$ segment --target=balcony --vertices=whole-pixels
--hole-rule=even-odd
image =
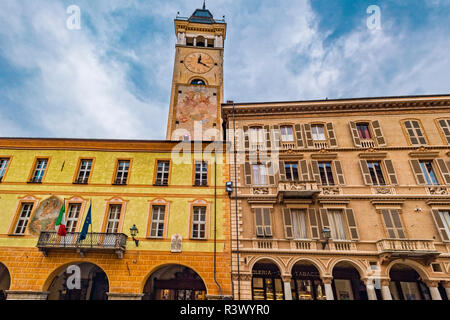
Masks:
[[[376,146],[374,140],[370,139],[361,139],[361,147],[364,148],[368,149],[373,148],[377,147]]]
[[[250,144],[250,151],[255,152],[260,152],[265,150],[264,145],[263,143],[254,143],[254,142]]]
[[[293,142],[282,142],[281,145],[282,150],[296,150],[297,148],[296,144]]]
[[[379,255],[382,256],[384,262],[388,262],[392,259],[397,258],[412,258],[421,259],[425,260],[426,265],[427,264],[431,263],[434,259],[440,255],[440,254],[436,249],[434,245],[434,240],[422,240],[400,239],[384,239],[377,242],[377,247]]]
[[[314,141],[314,147],[317,149],[328,149],[329,147],[328,142],[325,140],[321,141]]]
[[[40,234],[37,246],[42,253],[47,256],[49,251],[54,250],[59,250],[74,251],[79,253],[83,258],[86,252],[104,252],[115,253],[119,259],[123,259],[123,255],[126,250],[126,243],[128,236],[124,234],[106,233],[88,233],[85,240],[78,242],[77,241],[81,233],[67,233],[66,237],[61,237],[55,232],[50,232],[44,231]]]
[[[281,203],[283,199],[312,199],[316,197],[321,191],[318,186],[318,184],[314,181],[280,181],[278,185],[278,196]]]

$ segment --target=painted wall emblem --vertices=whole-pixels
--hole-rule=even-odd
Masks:
[[[182,239],[181,235],[177,234],[176,234],[172,236],[171,241],[171,252],[174,253],[178,253],[182,252]]]
[[[55,231],[55,223],[62,205],[62,200],[54,196],[41,202],[39,205],[30,221],[29,232],[33,235],[38,236],[41,231]]]

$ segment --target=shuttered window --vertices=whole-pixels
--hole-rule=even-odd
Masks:
[[[439,185],[439,183],[433,167],[432,161],[431,161],[425,160],[427,161],[419,161],[420,167],[421,169],[427,185]]]
[[[285,166],[286,180],[291,181],[299,181],[299,175],[298,164],[296,163],[285,163]]]
[[[450,170],[446,163],[445,163],[444,159],[436,159],[436,163],[438,168],[445,183],[445,184],[450,185]]]
[[[448,210],[441,210],[433,209],[432,212],[433,219],[435,223],[442,240],[443,241],[450,241],[450,211]]]
[[[411,144],[414,145],[426,145],[427,143],[423,131],[419,122],[419,121],[412,120],[404,121],[404,125],[409,138]]]
[[[318,167],[320,176],[321,184],[327,186],[331,186],[335,185],[335,183],[333,175],[331,162],[318,162]]]
[[[383,209],[385,210],[381,210],[381,211],[386,229],[389,238],[392,239],[402,239],[406,238],[405,234],[400,217],[399,212],[397,209]]]
[[[351,240],[359,240],[359,235],[356,220],[353,209],[349,208],[345,209],[329,209],[321,208],[320,211],[320,216],[322,224],[322,228],[329,228],[331,232],[332,239],[337,240],[347,240],[350,235]],[[349,236],[347,233],[347,229],[349,232]]]
[[[291,239],[300,240],[308,239],[307,222],[308,217],[306,210],[302,210],[285,208],[283,210],[283,217],[285,228],[285,235],[287,239]]]
[[[339,185],[346,185],[345,178],[343,171],[342,166],[340,161],[333,161],[333,162],[335,169],[336,174]]]
[[[386,183],[381,166],[381,163],[377,161],[368,161],[367,164],[371,177],[373,186],[374,185],[386,185]]]
[[[270,213],[270,209],[268,208],[256,208],[255,211],[256,237],[271,237],[273,236],[272,229]]]
[[[293,130],[292,126],[281,126],[281,138],[283,142],[294,142],[294,139]]]
[[[332,123],[327,123],[326,126],[327,128],[328,138],[330,146],[330,147],[334,148],[338,147],[337,138],[334,129],[334,127]]]
[[[341,210],[328,210],[328,220],[330,224],[331,234],[332,239],[337,240],[347,240],[347,236],[346,229],[344,214]]]
[[[450,144],[450,119],[441,119],[443,120],[439,120],[439,124],[441,128],[447,143],[448,144]]]
[[[324,125],[318,124],[312,124],[311,127],[312,139],[315,141],[325,141],[326,139]]]

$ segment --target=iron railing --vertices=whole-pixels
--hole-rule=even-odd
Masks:
[[[126,250],[126,245],[128,236],[124,234],[114,233],[88,233],[85,239],[79,242],[80,232],[69,233],[64,237],[60,236],[55,232],[41,231],[37,245],[39,249],[45,253],[49,249],[79,249],[84,251],[95,250],[107,250],[125,252]]]

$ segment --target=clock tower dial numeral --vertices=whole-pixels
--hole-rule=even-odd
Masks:
[[[208,54],[199,52],[195,52],[185,56],[187,57],[183,60],[185,65],[188,70],[194,73],[202,74],[207,72],[211,70],[214,66],[214,60]]]

